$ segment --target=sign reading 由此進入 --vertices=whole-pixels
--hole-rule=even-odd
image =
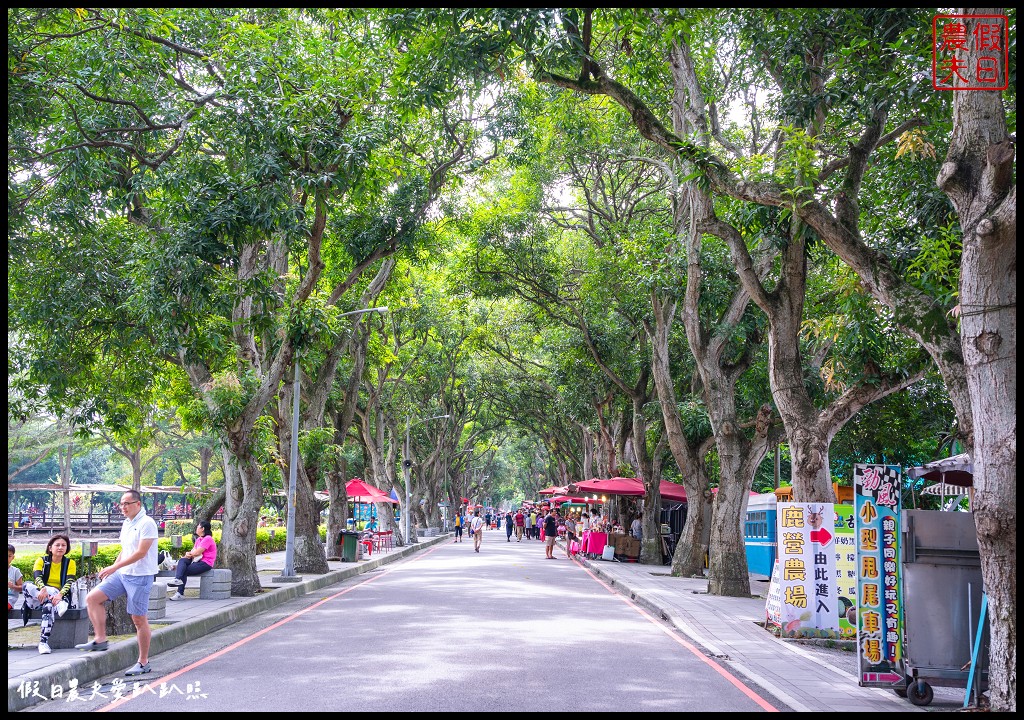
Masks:
[[[835,516],[833,503],[779,503],[777,515],[778,558],[780,593],[780,624],[783,636],[837,637],[839,631],[835,544]]]

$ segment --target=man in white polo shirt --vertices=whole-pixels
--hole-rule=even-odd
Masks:
[[[148,659],[151,637],[151,629],[148,622],[148,609],[150,592],[158,567],[158,529],[153,519],[148,516],[137,491],[129,489],[121,498],[120,506],[125,517],[120,536],[121,550],[114,564],[99,571],[98,576],[102,582],[86,598],[87,611],[95,633],[94,640],[75,646],[84,651],[107,650],[105,602],[126,595],[128,612],[137,628],[139,655],[138,662],[126,672],[126,677],[149,673],[151,669]]]

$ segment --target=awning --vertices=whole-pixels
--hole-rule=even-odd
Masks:
[[[576,494],[620,495],[639,497],[645,496],[646,492],[643,482],[637,478],[625,478],[618,477],[609,479],[593,479],[569,485],[569,492]],[[662,480],[658,489],[663,499],[678,502],[686,502],[686,496],[685,489],[680,485]]]
[[[935,495],[951,497],[967,494],[969,489],[962,486],[949,484],[940,482],[924,488],[920,490],[920,494],[925,495]]]
[[[939,482],[964,488],[973,486],[973,465],[971,457],[967,452],[924,464],[920,466],[909,468],[906,475],[912,479],[922,479],[933,482]],[[955,494],[955,492],[946,494]]]
[[[550,486],[550,487],[539,490],[537,494],[544,495],[556,495],[563,494],[567,492],[567,486]]]

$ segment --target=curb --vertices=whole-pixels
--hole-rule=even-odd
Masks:
[[[266,611],[309,593],[376,569],[381,566],[403,559],[421,550],[449,540],[446,534],[428,538],[421,538],[419,542],[399,548],[387,555],[366,561],[354,566],[331,571],[323,575],[291,585],[283,586],[205,616],[181,621],[155,631],[152,635],[150,655],[154,656]],[[8,712],[18,711],[52,698],[53,688],[60,687],[63,694],[74,679],[81,691],[85,689],[85,685],[99,678],[131,666],[138,658],[138,641],[133,639],[120,642],[101,652],[83,653],[79,657],[8,680]]]

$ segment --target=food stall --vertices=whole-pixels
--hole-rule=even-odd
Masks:
[[[894,690],[916,705],[928,705],[933,697],[932,686],[967,688],[969,679],[976,695],[988,687],[988,627],[983,615],[985,602],[975,522],[973,512],[955,511],[957,504],[951,504],[943,511],[904,509],[902,515],[901,571],[903,580],[902,599],[905,626],[903,654],[905,686]],[[970,458],[965,454],[910,469],[907,474],[912,479],[924,478],[958,488],[966,494],[973,482]]]

